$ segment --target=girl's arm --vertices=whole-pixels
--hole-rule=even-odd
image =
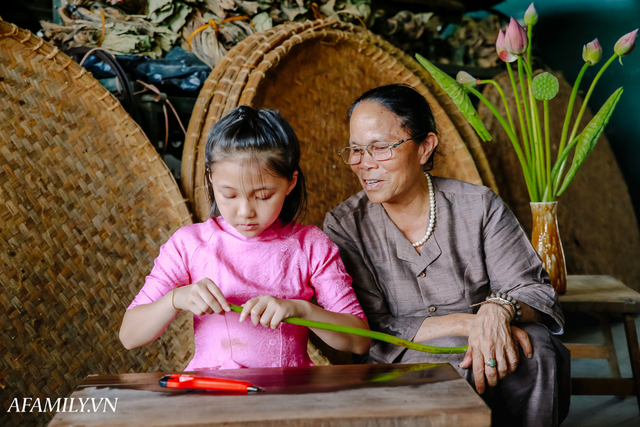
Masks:
[[[119,335],[122,344],[128,349],[136,348],[150,343],[158,338],[175,318],[180,310],[187,310],[197,315],[216,313],[221,313],[225,311],[230,311],[229,305],[219,288],[209,278],[204,278],[196,283],[178,288],[151,303],[138,305],[126,311]]]
[[[277,328],[281,321],[287,318],[294,317],[329,323],[355,327],[368,330],[369,328],[367,322],[352,314],[331,312],[304,300],[286,300],[263,295],[247,301],[240,316],[241,322],[250,317],[255,326],[259,323],[266,327]],[[311,328],[324,342],[337,350],[359,354],[363,354],[368,350],[372,339],[354,335]]]
[[[156,301],[148,304],[142,304],[127,310],[124,316],[120,330],[119,337],[125,348],[130,349],[136,348],[151,343],[159,337],[176,317],[178,313],[172,306],[171,300],[172,294],[168,293]]]

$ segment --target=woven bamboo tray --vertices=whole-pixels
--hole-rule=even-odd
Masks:
[[[6,412],[14,398],[55,398],[68,396],[87,374],[182,370],[193,355],[191,319],[187,314],[179,317],[159,340],[144,348],[128,351],[120,343],[118,333],[125,310],[142,285],[162,244],[181,226],[191,223],[190,215],[173,177],[139,127],[128,115],[117,100],[89,74],[56,48],[41,39],[6,22],[0,20],[0,200],[0,325],[2,332],[0,343],[0,388],[2,407],[0,425],[45,424],[49,418],[48,414]]]
[[[308,181],[309,210],[305,223],[321,226],[326,213],[361,189],[356,179],[335,153],[348,143],[347,109],[351,102],[368,89],[385,84],[401,82],[412,85],[429,100],[438,123],[444,156],[437,158],[434,174],[442,176],[453,177],[477,184],[482,184],[482,177],[454,123],[422,79],[435,86],[427,73],[421,73],[422,80],[405,65],[418,69],[417,63],[375,35],[358,27],[333,20],[319,20],[279,26],[265,32],[254,34],[235,47],[212,72],[201,92],[191,117],[183,154],[182,173],[183,192],[189,200],[196,219],[202,221],[208,218],[210,208],[204,190],[204,148],[207,132],[214,123],[238,105],[278,109],[298,133],[302,149],[302,167]],[[480,169],[488,172],[489,182],[493,178],[484,158],[485,166]],[[456,108],[451,114],[459,114]]]
[[[595,148],[576,175],[571,184],[559,199],[558,212],[558,223],[564,250],[568,274],[609,275],[616,277],[635,290],[640,291],[640,233],[627,186],[605,135],[600,138]],[[501,195],[517,216],[527,233],[531,235],[532,221],[527,190],[520,166],[512,146],[504,131],[488,108],[481,104],[477,112],[492,134],[493,140],[485,144]],[[550,103],[550,111],[566,111],[572,87],[560,74],[555,73],[561,85],[559,93]],[[564,120],[564,114],[550,114],[550,138],[555,159]],[[488,84],[483,93],[500,111],[504,117],[505,112],[499,93]],[[509,77],[506,72],[494,77],[503,87],[507,99],[514,99]],[[583,100],[577,97],[574,107],[572,125],[575,120]],[[587,108],[580,125],[584,127],[593,116]],[[516,117],[516,105],[510,103],[512,117]],[[624,110],[616,110],[615,114],[625,114]]]

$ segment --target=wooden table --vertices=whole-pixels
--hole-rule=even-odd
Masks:
[[[640,293],[629,288],[619,281],[609,276],[568,276],[567,285],[567,292],[559,297],[564,313],[572,312],[593,314],[599,316],[605,344],[601,346],[582,344],[565,344],[571,352],[573,358],[603,358],[608,359],[613,378],[572,378],[572,394],[579,395],[636,395],[640,409],[640,350],[634,318],[636,314],[640,312]],[[606,315],[613,314],[622,314],[632,370],[633,378],[621,378],[616,354],[610,327]]]
[[[345,365],[287,368],[246,369],[215,371],[201,371],[197,374],[251,381],[256,385],[264,387],[265,391],[250,394],[173,392],[159,386],[158,381],[165,373],[103,375],[90,375],[72,395],[77,412],[57,412],[49,426],[54,427],[75,425],[92,426],[144,425],[161,426],[257,426],[369,426],[490,426],[491,411],[465,380],[448,364],[381,364],[377,365]],[[96,414],[91,408],[91,397],[96,402],[108,398],[111,405],[103,404]],[[87,403],[82,413],[78,410],[80,401]],[[113,411],[116,397],[118,403]]]

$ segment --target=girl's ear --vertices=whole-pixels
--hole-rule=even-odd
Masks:
[[[426,164],[428,160],[433,152],[437,148],[439,141],[438,137],[434,132],[430,132],[424,140],[420,144],[419,152],[420,162],[422,165]]]
[[[298,173],[298,171],[294,171],[292,178],[289,182],[289,186],[288,184],[286,195],[289,195],[290,193],[295,187],[297,183]]]

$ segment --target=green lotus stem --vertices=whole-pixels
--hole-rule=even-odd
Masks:
[[[544,112],[544,127],[545,137],[546,159],[546,164],[547,184],[543,198],[543,202],[548,202],[547,198],[551,191],[552,186],[551,175],[551,150],[550,146],[549,125],[549,114],[548,101],[544,100],[543,104]]]
[[[527,93],[524,92],[524,85],[522,79],[522,74],[520,74],[522,90],[523,100],[525,107],[526,113],[529,117],[531,146],[532,150],[532,169],[533,173],[532,180],[536,186],[536,199],[531,200],[537,202],[541,201],[540,195],[544,187],[544,177],[543,154],[541,144],[541,129],[539,121],[539,117],[536,103],[531,90],[532,76],[531,70],[522,57],[518,57],[519,72],[523,67],[527,75]],[[526,99],[527,95],[529,104],[528,109]]]
[[[618,56],[615,52],[610,59],[603,65],[592,82],[585,98],[580,109],[570,136],[568,140],[572,141],[576,134],[580,123],[587,106],[588,101],[599,79],[604,72],[608,67]],[[554,185],[554,193],[557,193],[558,189],[560,185],[561,177],[566,163],[566,159],[561,166]]]
[[[543,139],[537,103],[533,95],[531,87],[531,80],[528,83],[529,98],[532,117],[535,147],[537,151],[537,159],[536,172],[540,194],[546,186],[546,182],[545,176]],[[541,197],[538,201],[542,201]]]
[[[283,322],[311,328],[326,330],[351,334],[374,339],[386,342],[422,352],[440,354],[453,354],[466,352],[468,346],[458,347],[442,347],[430,346],[409,341],[384,333],[353,327],[309,320],[292,317],[283,320]],[[244,308],[233,304],[229,304],[232,311],[240,314]]]
[[[515,134],[515,127],[511,116],[510,111],[504,92],[499,83],[491,79],[486,80],[480,80],[479,83],[482,84],[492,84],[498,91],[502,99],[506,112],[508,121],[513,133]]]
[[[534,142],[533,137],[530,120],[530,114],[528,105],[526,99],[526,93],[524,84],[524,79],[522,62],[519,57],[518,61],[518,70],[519,82],[521,91],[522,103],[524,107],[524,114],[526,125],[527,131],[527,135],[530,143],[531,149],[531,166],[533,167],[535,164]]]
[[[475,89],[470,87],[465,88],[476,96],[489,108],[501,124],[511,141],[521,165],[531,200],[535,200],[532,197],[532,192],[530,172],[518,140],[516,136],[502,116],[492,104],[480,92]]]
[[[531,90],[531,86],[533,79],[533,71],[528,63],[526,63],[523,58],[518,57],[518,63],[521,63],[527,74],[527,86],[529,98],[529,106],[531,117],[531,127],[533,131],[532,142],[532,149],[535,150],[536,156],[536,161],[534,166],[535,176],[539,191],[538,196],[542,194],[542,189],[546,187],[544,169],[544,151],[542,139],[542,127],[540,124],[540,114],[538,111],[538,105]],[[536,201],[542,201],[542,198],[541,198]]]
[[[530,168],[531,172],[529,184],[533,186],[530,192],[530,196],[533,196],[532,200],[538,201],[538,184],[535,175],[535,168],[537,163],[536,159],[535,142],[533,137],[532,128],[531,117],[527,100],[527,94],[525,90],[525,79],[523,69],[522,60],[519,56],[518,61],[518,73],[521,92],[522,101],[524,108],[524,113],[527,130],[527,134],[529,139],[531,153]]]
[[[507,62],[507,68],[511,82],[520,125],[520,129],[524,145],[525,150],[525,154],[528,164],[531,165],[531,151],[528,138],[527,136],[526,125],[522,115],[522,109],[519,98],[518,93],[517,87],[511,66],[511,64]]]
[[[569,126],[570,121],[573,109],[576,96],[582,79],[586,71],[590,66],[588,62],[585,63],[580,71],[576,80],[573,87],[566,113],[558,153],[559,154],[563,151],[565,144]]]

